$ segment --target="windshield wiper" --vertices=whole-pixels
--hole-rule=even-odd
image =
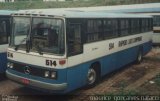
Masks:
[[[15,46],[15,50],[17,51],[21,44],[27,40],[27,38],[24,38],[19,44]]]
[[[40,55],[43,55],[42,50],[41,46],[40,48],[39,45],[38,46],[37,44],[36,49]]]

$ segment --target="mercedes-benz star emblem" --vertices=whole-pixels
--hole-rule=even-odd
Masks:
[[[25,74],[30,74],[31,68],[29,66],[25,66],[24,70]]]

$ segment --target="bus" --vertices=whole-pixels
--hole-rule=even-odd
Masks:
[[[37,10],[33,11],[20,11],[12,14],[12,31],[10,43],[7,52],[8,60],[6,74],[9,79],[21,84],[25,86],[30,88],[52,93],[61,94],[65,94],[84,86],[91,87],[95,86],[101,77],[130,63],[135,61],[139,63],[142,61],[142,57],[150,51],[152,47],[152,17],[150,16],[139,15],[106,13],[92,12],[82,12],[76,11],[58,10],[54,11],[50,10],[44,10],[42,11]]]
[[[154,44],[152,45],[157,45],[155,46],[160,45],[160,12],[159,14],[153,15],[153,31],[154,33],[153,38],[153,42]]]
[[[10,33],[10,14],[14,11],[4,10],[0,10],[0,74],[4,74],[6,69],[7,69],[7,64],[6,66],[7,62],[7,54],[8,40]]]

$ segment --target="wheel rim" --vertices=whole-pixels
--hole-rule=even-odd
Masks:
[[[140,52],[138,56],[138,61],[140,62],[142,60],[142,56]]]
[[[87,75],[88,83],[89,85],[94,84],[96,80],[96,71],[92,68],[90,68],[88,72],[88,77]]]

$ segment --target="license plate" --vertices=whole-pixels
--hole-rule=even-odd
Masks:
[[[31,81],[25,78],[21,78],[21,82],[24,84],[27,84],[27,86],[30,82]]]

